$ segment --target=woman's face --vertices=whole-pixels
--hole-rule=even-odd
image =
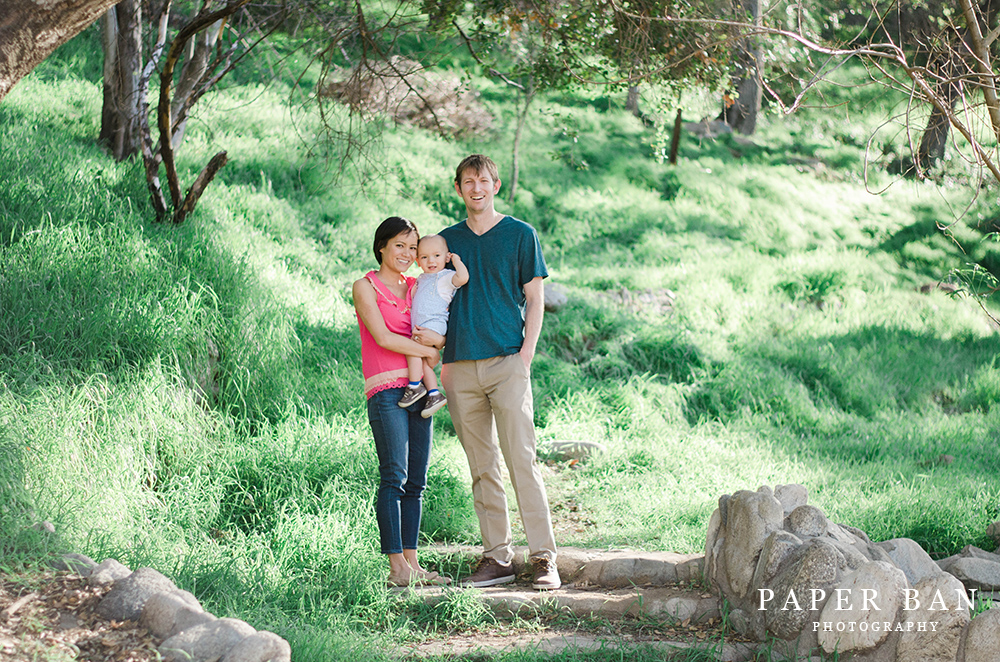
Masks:
[[[382,258],[382,264],[394,271],[402,273],[408,269],[416,259],[417,252],[418,236],[416,232],[405,232],[392,237],[380,251]]]

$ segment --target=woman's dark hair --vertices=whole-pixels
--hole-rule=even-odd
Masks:
[[[418,233],[416,226],[410,220],[400,217],[394,216],[384,220],[375,231],[373,246],[375,257],[380,266],[382,263],[382,256],[380,251],[385,247],[392,238],[400,234]]]

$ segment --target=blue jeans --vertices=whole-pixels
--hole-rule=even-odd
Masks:
[[[421,418],[422,400],[405,409],[397,405],[405,388],[391,388],[373,394],[367,401],[367,409],[379,463],[380,482],[376,502],[376,517],[380,533],[381,552],[385,554],[401,553],[405,549],[417,549],[422,503],[422,493],[426,485],[432,434],[432,418]]]

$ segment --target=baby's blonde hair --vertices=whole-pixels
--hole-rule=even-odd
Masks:
[[[444,237],[438,234],[429,234],[431,235],[426,235],[420,238],[418,242],[418,251],[420,245],[426,240],[433,239],[437,239],[441,240],[444,244],[447,250],[447,243]]]

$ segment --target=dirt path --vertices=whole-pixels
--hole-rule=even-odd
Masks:
[[[91,662],[150,662],[160,659],[153,640],[145,629],[130,621],[119,623],[106,621],[95,613],[96,606],[108,589],[88,586],[85,578],[63,573],[41,573],[14,577],[0,576],[0,657],[6,662],[34,662],[40,659],[55,662],[62,660],[81,660]]]

